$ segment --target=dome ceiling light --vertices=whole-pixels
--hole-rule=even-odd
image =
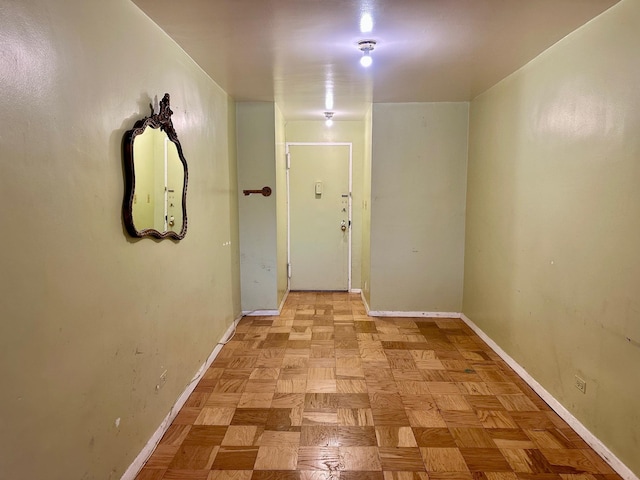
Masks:
[[[360,60],[360,64],[364,67],[368,67],[372,64],[372,60],[371,53],[374,49],[376,45],[376,42],[372,40],[365,40],[358,42],[358,49],[362,51],[363,55]]]

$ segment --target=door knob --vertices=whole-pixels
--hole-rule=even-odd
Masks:
[[[346,231],[347,228],[346,221],[343,220],[341,223],[341,229],[343,232]]]

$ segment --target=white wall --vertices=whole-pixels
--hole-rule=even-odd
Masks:
[[[374,104],[372,122],[371,211],[371,264],[370,309],[376,311],[460,312],[462,302],[468,111],[468,103],[410,103],[406,104]]]
[[[2,413],[0,436],[0,477],[16,479],[118,479],[150,437],[240,310],[239,297],[234,124],[234,102],[171,40],[128,0],[93,2],[74,0],[53,3],[40,0],[25,2],[9,0],[1,3],[0,117],[0,195],[5,205],[0,253],[0,345],[0,409]],[[123,174],[121,143],[124,132],[149,112],[148,104],[169,91],[174,122],[189,168],[187,202],[188,232],[181,242],[129,238],[122,224]],[[167,383],[156,393],[156,386],[166,369]]]
[[[633,0],[625,0],[578,30],[472,102],[471,108],[464,303],[464,312],[636,473],[640,475],[640,377],[636,371],[640,361],[640,190],[640,89],[640,62],[640,4]],[[573,387],[576,373],[587,381],[586,395]]]

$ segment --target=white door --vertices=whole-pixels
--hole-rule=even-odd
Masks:
[[[290,157],[289,188],[291,290],[340,290],[345,291],[349,289],[350,257],[350,180],[351,144],[321,144],[303,145],[289,144]]]

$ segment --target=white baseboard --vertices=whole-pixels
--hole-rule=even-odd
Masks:
[[[281,313],[287,298],[290,291],[291,290],[287,290],[284,295],[282,300],[277,310],[262,310],[242,311],[242,316],[279,316]]]
[[[361,298],[363,303],[365,307],[365,312],[366,310],[367,315],[369,315],[370,309],[366,299],[363,291],[361,291]]]
[[[362,290],[360,289],[355,289],[351,288],[353,289],[349,289],[349,293],[362,293]]]
[[[195,388],[222,348],[224,343],[232,336],[238,323],[242,317],[239,317],[234,320],[212,352],[204,363],[188,384],[157,429],[132,463],[122,475],[121,480],[134,480],[136,476],[143,467],[149,458],[167,430]]]
[[[279,316],[284,307],[284,305],[288,297],[290,290],[287,288],[278,309],[278,314]]]
[[[277,316],[281,313],[280,312],[279,310],[255,310],[251,311],[242,311],[242,315],[245,316]]]
[[[640,480],[624,463],[620,460],[593,434],[541,385],[520,365],[463,313],[458,315],[480,338],[490,346],[492,350],[504,360],[542,399],[592,448],[625,480]]]
[[[421,312],[399,311],[373,311],[369,310],[368,313],[369,316],[380,317],[401,317],[424,318],[460,318],[461,314],[457,312]]]

